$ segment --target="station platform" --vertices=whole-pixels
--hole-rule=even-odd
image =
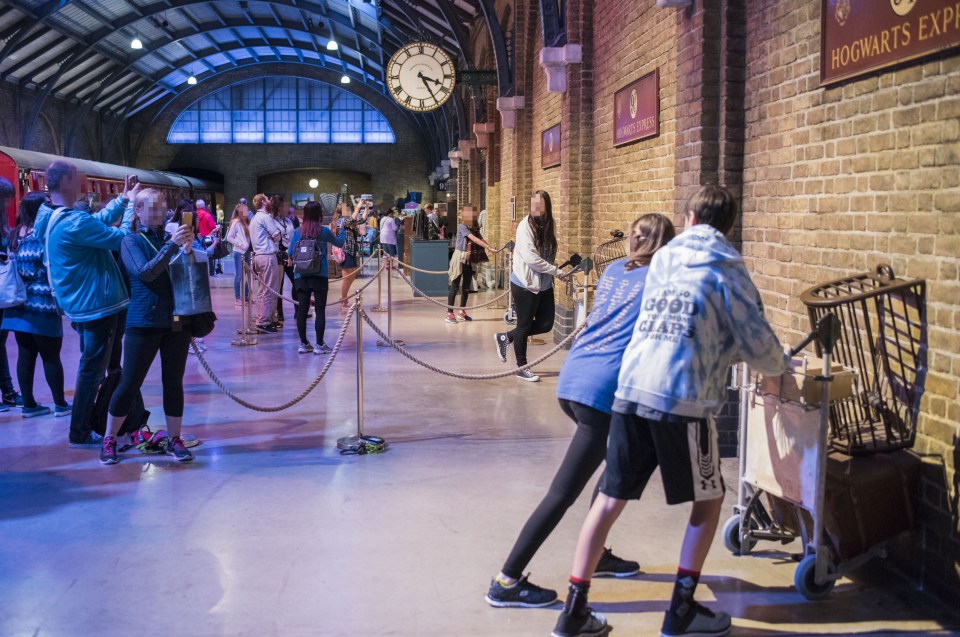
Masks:
[[[234,403],[211,383],[193,355],[187,363],[184,431],[201,439],[192,463],[179,465],[171,458],[125,453],[117,466],[100,466],[96,451],[67,449],[68,418],[21,419],[18,409],[0,414],[0,591],[0,635],[9,636],[421,636],[549,635],[560,607],[535,610],[493,609],[483,597],[524,522],[546,490],[573,430],[555,401],[556,376],[566,355],[562,351],[537,368],[543,382],[456,380],[413,365],[364,329],[364,432],[386,438],[390,449],[379,455],[341,456],[336,439],[356,431],[356,337],[352,325],[327,377],[303,402],[281,413],[256,413]],[[697,594],[700,601],[734,616],[734,635],[960,635],[960,618],[875,562],[841,581],[825,601],[808,603],[793,587],[795,545],[760,547],[751,558],[730,556],[718,535]],[[619,556],[640,561],[643,574],[624,580],[596,579],[590,603],[607,616],[617,635],[656,635],[669,600],[687,507],[666,507],[657,475],[642,502],[631,504],[614,528],[609,543]],[[213,279],[218,326],[206,340],[206,358],[224,382],[250,402],[273,406],[298,394],[320,370],[326,357],[298,354],[292,308],[280,333],[260,336],[256,347],[231,347],[238,321],[230,273]],[[494,352],[492,334],[503,329],[502,309],[477,309],[472,323],[444,324],[444,310],[418,297],[394,273],[393,332],[413,354],[447,369],[475,373],[505,371]],[[564,592],[579,528],[588,507],[588,489],[531,563],[531,581]],[[142,389],[153,429],[162,428],[159,362]],[[78,353],[76,335],[67,327],[63,358],[70,401]],[[343,314],[335,307],[328,311],[326,342],[333,345]],[[735,504],[736,460],[726,462],[727,506]],[[40,402],[51,402],[39,368],[35,388]],[[553,346],[551,339],[530,349],[531,361]],[[376,283],[364,296],[365,306],[376,303]],[[7,339],[11,368],[15,368],[16,346]],[[471,296],[470,304],[493,298],[489,292]],[[371,314],[385,327],[387,314]]]

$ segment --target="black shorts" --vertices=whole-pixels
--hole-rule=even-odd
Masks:
[[[674,504],[691,501],[705,501],[723,497],[724,489],[720,468],[716,426],[713,420],[694,420],[678,423],[652,421],[634,414],[625,414],[613,411],[608,442],[605,471],[600,486],[600,491],[610,497],[623,500],[639,499],[654,470],[659,466],[667,503]]]

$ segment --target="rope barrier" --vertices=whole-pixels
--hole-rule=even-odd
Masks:
[[[260,273],[253,269],[254,273],[262,286],[276,296],[296,306],[299,302],[289,297],[283,295],[283,293],[271,287],[265,283]],[[345,301],[355,297],[377,280],[376,276],[372,276],[370,280],[359,288],[347,296]],[[327,304],[324,307],[331,307],[342,304],[343,300],[338,300]],[[385,268],[385,264],[381,264],[379,269],[374,273],[377,275]],[[363,265],[357,267],[358,270],[370,260],[369,258]]]
[[[467,374],[445,370],[412,355],[385,334],[368,315],[365,311],[361,309],[360,316],[380,338],[409,360],[420,366],[442,375],[463,380],[491,380],[513,376],[519,371],[538,365],[555,354],[578,335],[586,327],[585,323],[578,327],[546,354],[526,365],[512,369],[506,372],[487,374]]]
[[[427,270],[415,267],[410,264],[406,263],[395,257],[392,259],[399,264],[408,268],[415,271],[427,274],[447,274],[449,270],[435,271],[431,270]]]
[[[406,277],[402,271],[398,271],[402,279],[413,289],[415,293],[420,294],[422,298],[438,306],[446,309],[452,307],[453,310],[461,310],[465,311],[489,306],[510,294],[509,290],[490,300],[483,303],[471,306],[449,306],[445,303],[440,302],[435,300],[414,285],[412,281]]]
[[[277,412],[285,410],[301,401],[318,386],[323,379],[338,354],[353,315],[357,311],[358,304],[354,303],[349,309],[333,348],[326,362],[316,377],[306,389],[293,399],[277,406],[269,407],[258,406],[243,399],[227,388],[221,379],[215,374],[202,354],[194,339],[191,339],[191,346],[199,362],[210,378],[219,389],[231,399],[242,406],[255,411],[269,413]]]

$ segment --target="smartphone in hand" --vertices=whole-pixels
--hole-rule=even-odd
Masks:
[[[191,211],[183,211],[181,218],[181,225],[183,225],[193,228],[193,217],[194,213]]]

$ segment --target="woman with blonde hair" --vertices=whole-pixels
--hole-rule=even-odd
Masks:
[[[605,459],[612,409],[623,352],[629,343],[636,320],[640,313],[645,279],[653,254],[675,236],[675,229],[669,219],[659,214],[646,214],[631,225],[628,258],[609,264],[597,284],[594,306],[586,321],[586,327],[574,343],[562,367],[558,381],[557,394],[561,409],[576,425],[576,430],[563,460],[546,495],[525,524],[498,576],[491,583],[486,599],[494,607],[543,607],[557,602],[557,592],[531,584],[522,574],[537,551],[582,492],[590,478]],[[639,563],[620,559],[607,548],[601,558],[594,576],[628,577],[639,572]]]
[[[250,264],[250,258],[251,238],[247,213],[247,206],[239,203],[233,210],[226,238],[227,243],[231,243],[235,270],[234,284],[235,298],[235,303],[238,307],[242,304],[241,283],[246,291],[246,297],[249,302],[250,291],[243,275],[243,263]]]

